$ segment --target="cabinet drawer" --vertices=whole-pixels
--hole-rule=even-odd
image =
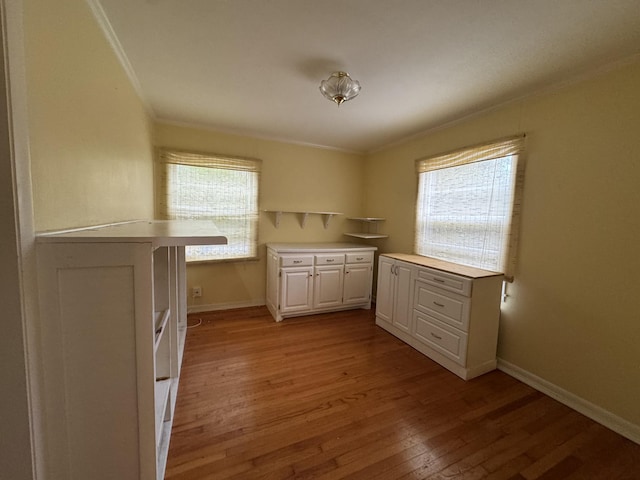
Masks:
[[[462,294],[470,297],[472,281],[471,279],[434,270],[425,268],[420,268],[418,271],[418,279],[423,280],[428,283],[453,292]]]
[[[415,284],[414,301],[414,307],[424,313],[432,315],[436,317],[440,320],[463,331],[468,331],[469,311],[469,299],[432,286],[422,281],[417,280]]]
[[[315,265],[327,265],[344,264],[344,258],[345,258],[344,254],[333,255],[331,254],[324,255],[315,255]]]
[[[282,267],[305,266],[313,266],[313,258],[312,254],[307,256],[282,256],[280,259]]]
[[[458,332],[442,323],[433,317],[414,310],[415,328],[415,337],[425,344],[464,367],[466,362],[467,336],[464,332]]]
[[[359,253],[346,253],[346,263],[350,264],[357,263],[373,263],[373,252],[361,252]]]

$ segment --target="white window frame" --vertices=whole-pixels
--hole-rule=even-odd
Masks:
[[[212,221],[228,239],[228,245],[194,246],[186,246],[186,259],[188,263],[254,260],[258,258],[259,185],[261,165],[261,160],[223,156],[218,154],[198,153],[167,149],[159,149],[157,153],[156,172],[156,201],[157,217],[164,219],[195,219]],[[203,183],[201,178],[205,178],[213,171],[228,173],[221,176],[226,178],[219,188],[212,188],[213,183]],[[181,188],[181,181],[178,175],[182,176],[185,182],[190,182],[187,189]]]
[[[418,190],[416,205],[414,253],[503,273],[508,280],[513,280],[524,174],[524,163],[522,157],[524,146],[524,135],[499,140],[417,160]],[[474,206],[475,196],[486,206],[487,215],[473,217],[473,213],[462,213],[456,202]],[[476,194],[470,194],[469,189],[478,189]],[[452,190],[446,189],[449,182]]]

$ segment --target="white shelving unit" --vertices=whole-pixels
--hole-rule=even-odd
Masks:
[[[46,470],[50,478],[106,480],[162,480],[164,476],[186,332],[186,270],[184,250],[185,245],[225,244],[227,239],[209,222],[152,221],[148,222],[133,222],[37,235],[38,274],[42,331],[43,392],[47,402],[43,413],[45,417]]]
[[[282,214],[286,213],[291,214],[300,215],[300,224],[301,228],[305,228],[307,221],[309,215],[321,215],[323,219],[324,228],[327,229],[332,218],[337,215],[341,215],[343,214],[338,212],[318,211],[298,211],[276,210],[264,210],[268,213],[272,213],[275,215],[274,222],[275,227],[279,229]]]
[[[373,217],[349,217],[348,220],[360,222],[362,227],[361,232],[349,233],[345,233],[345,235],[358,238],[365,239],[381,239],[389,237],[385,234],[378,233],[377,228],[379,223],[385,221],[385,218]]]

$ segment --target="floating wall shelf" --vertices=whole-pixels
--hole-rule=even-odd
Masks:
[[[373,217],[349,217],[348,220],[360,222],[363,226],[362,230],[367,230],[362,232],[352,233],[345,233],[345,235],[358,238],[367,239],[378,239],[387,238],[389,235],[377,233],[377,227],[379,222],[385,221],[385,218]],[[365,224],[367,228],[364,228]]]
[[[323,216],[324,229],[327,229],[329,225],[331,218],[336,215],[342,215],[342,213],[336,212],[314,211],[298,211],[276,210],[265,210],[265,212],[274,213],[275,215],[275,219],[274,223],[276,228],[279,228],[280,222],[281,217],[283,213],[288,213],[292,214],[301,215],[300,224],[303,229],[306,225],[307,219],[309,215],[319,215]]]

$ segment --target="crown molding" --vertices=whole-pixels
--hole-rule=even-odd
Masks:
[[[85,0],[90,8],[92,13],[104,35],[107,41],[111,47],[137,95],[141,101],[146,111],[153,120],[157,117],[150,103],[144,93],[138,78],[104,10],[99,0]]]
[[[590,80],[594,79],[616,70],[635,63],[640,62],[640,52],[627,57],[610,62],[585,72],[579,73],[535,90],[460,116],[409,135],[405,136],[394,141],[373,149],[367,151],[366,154],[370,155],[382,152],[389,149],[401,146],[428,136],[436,132],[441,131],[485,115],[494,111],[529,100],[559,91],[568,87]]]
[[[256,134],[256,133],[239,129],[223,128],[216,127],[203,123],[172,120],[160,117],[155,117],[154,120],[156,124],[166,125],[187,128],[202,130],[221,134],[239,136],[259,140],[281,143],[285,144],[332,151],[354,155],[365,156],[365,152],[311,143],[309,142],[297,141],[282,137]]]

